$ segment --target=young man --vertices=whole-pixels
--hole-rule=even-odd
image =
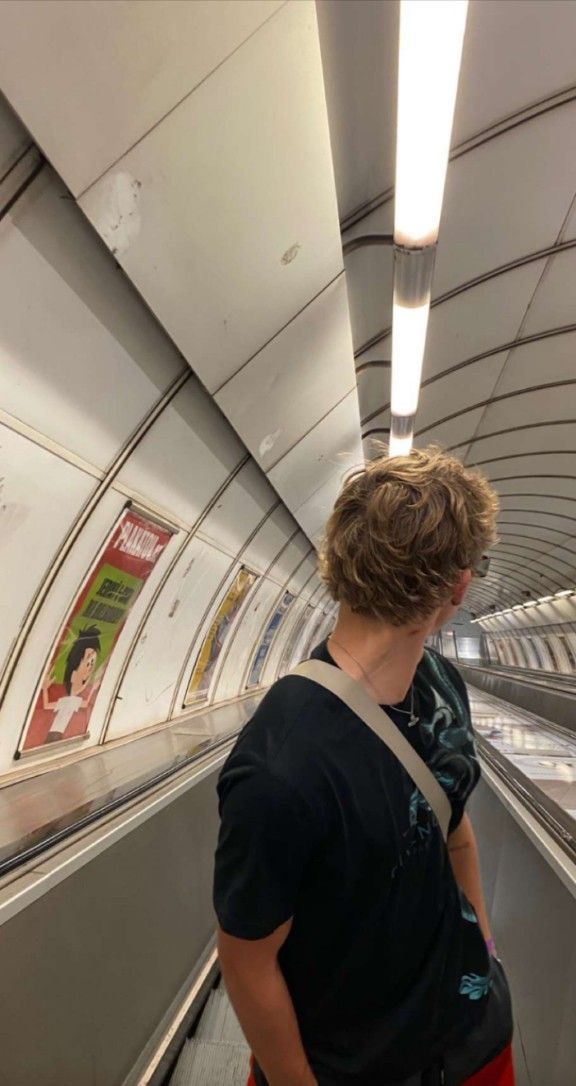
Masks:
[[[434,814],[398,759],[368,726],[330,692],[307,678],[287,674],[269,690],[224,766],[219,781],[221,828],[216,860],[214,899],[219,923],[219,955],[227,990],[255,1057],[252,1081],[259,1086],[410,1086],[433,1082],[499,1084],[513,1083],[508,1053],[511,1025],[505,977],[492,955],[493,943],[482,895],[474,834],[464,806],[479,777],[466,690],[456,668],[424,646],[428,637],[458,610],[479,560],[495,538],[497,499],[483,478],[436,449],[370,463],[346,482],[330,518],[321,563],[322,574],[340,608],[334,632],[312,655],[342,669],[382,706],[429,767],[449,797],[452,813],[447,849]]]

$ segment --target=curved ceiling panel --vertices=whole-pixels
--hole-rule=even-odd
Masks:
[[[421,392],[415,427],[417,444],[438,443],[453,450],[466,463],[479,465],[501,496],[500,533],[488,578],[474,582],[469,598],[477,609],[507,605],[576,584],[576,325],[576,182],[572,165],[576,152],[576,74],[573,57],[576,4],[538,0],[471,0],[469,11],[434,280]],[[348,5],[322,0],[320,30],[344,242],[393,228],[393,156],[384,140],[379,145],[390,161],[363,177],[357,166],[359,142],[365,150],[373,105],[357,128],[341,124],[342,107],[350,120],[356,102],[378,101],[387,118],[395,104],[394,70],[387,74],[384,94],[379,65],[352,64],[370,32],[397,19],[397,4]],[[375,247],[350,251],[344,258],[351,308],[362,429],[368,456],[377,452],[373,440],[388,439],[391,336],[390,249]],[[381,118],[374,126],[371,154],[382,134]]]

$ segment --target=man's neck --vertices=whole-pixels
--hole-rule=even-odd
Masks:
[[[336,625],[328,643],[329,650],[336,663],[346,672],[361,682],[371,697],[383,704],[396,704],[403,700],[410,688],[418,664],[423,654],[425,641],[432,627],[430,622],[397,627],[353,613],[346,605],[342,605]]]

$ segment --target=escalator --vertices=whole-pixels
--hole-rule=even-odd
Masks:
[[[170,1086],[245,1086],[249,1070],[249,1048],[230,1003],[222,981],[219,986],[212,991],[193,1036],[186,1040],[170,1082]]]

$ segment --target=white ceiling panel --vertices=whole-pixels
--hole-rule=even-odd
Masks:
[[[31,142],[30,136],[23,127],[0,92],[0,180],[4,177]]]
[[[30,131],[77,197],[244,42],[260,25],[282,6],[281,0],[151,0],[91,0],[77,4],[63,0],[5,0],[0,7],[0,64],[2,87]],[[37,74],[42,72],[42,93],[38,93]]]
[[[526,310],[545,265],[545,261],[537,261],[470,289],[432,308],[430,314],[423,370],[424,380],[458,363],[490,349],[497,348],[515,339]]]
[[[337,180],[340,217],[344,217],[394,182],[398,23],[399,6],[396,0],[357,0],[353,3],[336,0],[317,0],[317,6],[334,163]]]
[[[467,462],[481,464],[487,460],[519,453],[535,453],[553,448],[576,450],[576,409],[574,422],[555,425],[531,425],[528,421],[524,427],[517,430],[508,430],[495,436],[474,442],[469,451]]]
[[[434,283],[434,296],[489,270],[552,244],[558,236],[574,193],[574,177],[572,171],[566,169],[566,162],[576,156],[576,102],[525,123],[451,162],[448,169]]]
[[[537,492],[544,495],[565,497],[571,499],[576,499],[576,477],[572,476],[566,478],[547,473],[543,465],[538,475],[526,475],[520,474],[510,479],[504,479],[497,481],[493,477],[498,493],[509,495],[513,493],[525,494]]]
[[[518,394],[493,403],[487,407],[478,430],[478,435],[508,429],[535,421],[572,420],[575,416],[575,400],[573,391],[568,394],[565,386]]]
[[[521,388],[559,381],[576,380],[576,332],[554,335],[543,341],[536,341],[510,351],[507,363],[498,386],[498,394],[503,394]],[[573,413],[576,409],[576,386],[566,386],[564,393],[567,403],[571,404]]]
[[[278,499],[276,494],[253,461],[249,460],[232,480],[228,484],[203,521],[200,529],[203,538],[207,538],[218,545],[227,548],[233,556],[237,554]],[[257,571],[263,572],[261,561]],[[264,558],[264,568],[268,563]]]
[[[528,534],[532,532],[554,544],[574,538],[569,530],[570,522],[557,517],[552,517],[549,512],[543,513],[525,511],[518,513],[513,513],[508,511],[500,514],[498,521],[499,530],[503,532],[516,532],[521,528],[528,528]]]
[[[354,367],[345,279],[343,274],[328,287],[216,394],[215,399],[265,472],[274,464],[317,423],[318,418],[325,414],[355,387]]]
[[[189,526],[193,524],[218,489],[245,455],[243,447],[195,379],[189,381],[168,406],[163,411],[123,467],[116,479],[134,494],[152,502],[160,510],[169,510]]]
[[[119,276],[103,246],[76,207],[67,198],[65,188],[51,170],[45,169],[0,224],[0,401],[3,409],[89,462],[105,469],[131,434],[179,373],[186,370],[184,361],[123,276]]]
[[[324,536],[326,524],[342,486],[342,475],[340,471],[298,508],[298,518],[304,529],[316,547],[319,547]]]
[[[361,462],[362,456],[359,437],[360,427],[356,390],[337,406],[276,465],[269,474],[269,478],[298,520],[297,509],[338,474],[342,475],[352,466]]]
[[[505,360],[505,354],[498,354],[478,361],[452,373],[443,378],[438,378],[421,390],[420,400],[416,416],[415,429],[417,433],[431,426],[436,421],[488,399],[498,378]],[[436,429],[429,433],[429,440],[436,440]]]
[[[210,391],[229,378],[340,272],[343,266],[314,5],[306,0],[285,6],[79,200],[81,206]]]
[[[352,328],[354,347],[356,352],[375,335],[380,333],[382,329],[391,325],[392,313],[393,253],[391,246],[368,246],[349,252],[345,260],[346,276],[352,321]]]
[[[494,461],[484,463],[482,468],[483,472],[488,478],[501,477],[514,477],[518,475],[532,474],[537,475],[541,472],[560,475],[576,475],[576,451],[570,452],[564,452],[557,446],[554,450]]]
[[[469,7],[452,141],[455,146],[501,119],[574,84],[574,41],[576,37],[576,5],[565,0],[546,0],[542,3],[530,0],[472,0]]]
[[[525,335],[544,330],[576,323],[576,247],[549,259],[545,274],[530,308],[523,330]]]
[[[484,408],[470,409],[445,422],[436,424],[421,435],[417,425],[415,445],[422,448],[432,443],[439,444],[448,449],[455,445],[459,445],[471,439],[482,417]],[[464,448],[458,448],[458,455],[462,458],[464,454]]]
[[[358,392],[361,419],[364,419],[381,405],[390,401],[390,367],[373,366],[362,370],[357,374]]]

